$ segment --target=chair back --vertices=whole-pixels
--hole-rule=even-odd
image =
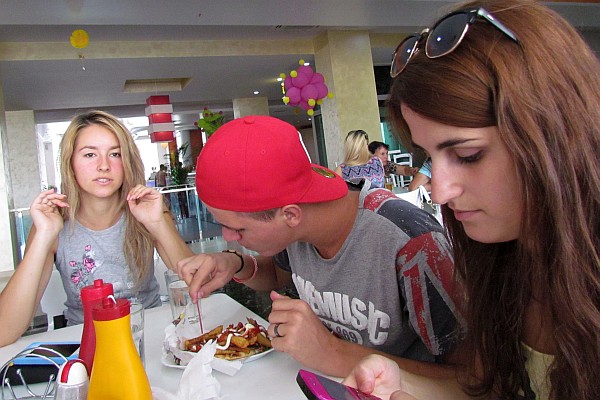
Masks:
[[[48,331],[56,329],[54,322],[54,317],[58,316],[62,316],[65,309],[65,304],[67,297],[61,278],[60,274],[57,269],[53,269],[51,276],[45,291],[41,299],[40,304],[43,312],[47,314],[48,324]]]
[[[401,165],[413,166],[412,153],[402,153],[402,150],[393,150],[388,152],[388,157],[391,162]],[[392,178],[394,181],[394,187],[404,187],[409,185],[412,179],[412,176],[404,176],[400,175],[392,174]]]

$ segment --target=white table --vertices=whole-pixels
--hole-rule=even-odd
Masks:
[[[246,364],[242,368],[235,376],[230,376],[214,371],[214,375],[221,385],[221,398],[234,400],[243,399],[249,400],[254,399],[287,399],[307,400],[295,382],[297,372],[302,366],[288,355],[274,350],[268,355]],[[145,367],[151,386],[161,388],[176,394],[183,370],[164,366],[161,361],[161,352],[164,335],[164,328],[170,323],[171,315],[169,304],[145,311]],[[211,329],[220,324],[244,321],[247,316],[254,318],[260,323],[269,326],[266,321],[225,294],[214,294],[208,298],[202,300],[203,323],[206,329]],[[0,348],[0,366],[32,342],[45,341],[77,341],[81,339],[82,325],[79,325],[20,338],[16,343]]]

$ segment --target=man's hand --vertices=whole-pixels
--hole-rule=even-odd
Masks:
[[[229,282],[239,267],[239,258],[235,254],[227,253],[203,253],[182,260],[177,263],[177,271],[180,277],[188,284],[190,291],[190,295],[195,303],[199,297],[206,297],[213,291],[222,287]]]
[[[273,346],[276,350],[286,352],[303,365],[318,369],[322,359],[330,352],[335,342],[339,340],[328,330],[306,302],[302,300],[292,299],[272,291],[270,296],[273,301],[271,313],[268,318],[270,324],[268,330]]]

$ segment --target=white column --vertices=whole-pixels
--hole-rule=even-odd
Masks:
[[[333,169],[337,164],[343,160],[343,144],[347,133],[352,130],[361,129],[367,132],[370,140],[381,140],[382,137],[369,33],[365,31],[328,31],[314,40],[315,50],[315,64],[316,70],[324,75],[329,91],[334,93],[334,99],[325,99],[321,108],[327,155],[328,166]]]
[[[39,156],[43,154],[38,151],[38,147],[35,126],[34,114],[32,110],[6,112],[6,119],[8,146],[9,169],[12,183],[11,189],[15,208],[26,208],[30,206],[32,201],[41,192],[41,186],[39,162]]]
[[[15,235],[14,231],[11,227],[11,216],[9,211],[12,207],[12,199],[10,187],[10,176],[8,164],[8,157],[5,157],[8,147],[7,143],[8,141],[2,89],[0,84],[0,253],[3,257],[0,257],[0,286],[3,288],[7,274],[1,271],[13,271],[15,262],[12,239]]]

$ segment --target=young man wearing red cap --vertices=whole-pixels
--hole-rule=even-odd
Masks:
[[[268,329],[274,348],[288,353],[302,364],[333,376],[345,376],[362,357],[374,353],[391,355],[404,369],[432,376],[448,375],[448,368],[437,363],[449,354],[455,342],[459,324],[462,320],[453,299],[453,265],[448,244],[439,225],[431,215],[394,196],[390,191],[370,188],[370,182],[348,183],[328,169],[311,163],[296,128],[282,121],[268,116],[249,116],[226,123],[208,141],[199,156],[196,172],[196,184],[199,197],[222,227],[223,237],[258,253],[259,257],[238,253],[199,254],[178,263],[179,274],[189,283],[192,296],[206,296],[233,279],[257,290],[278,289],[293,281],[301,299],[293,299],[271,292],[273,302]]]

